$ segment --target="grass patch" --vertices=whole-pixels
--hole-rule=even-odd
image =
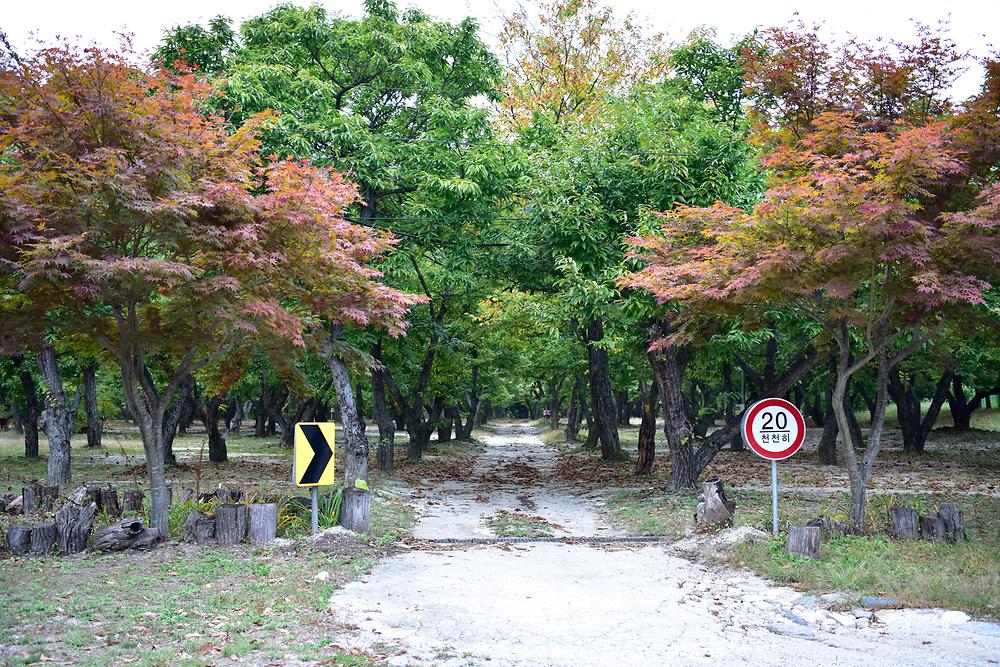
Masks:
[[[554,537],[554,530],[557,526],[551,524],[541,517],[526,514],[518,511],[499,510],[493,515],[482,520],[498,537]]]
[[[810,589],[843,591],[852,602],[865,595],[881,595],[896,598],[914,606],[937,606],[962,610],[990,618],[1000,617],[1000,554],[995,546],[979,540],[956,544],[894,540],[884,536],[846,536],[821,544],[820,557],[814,560],[793,557],[785,553],[783,539],[746,545],[735,557],[739,564],[746,564],[761,574],[776,581],[800,584]]]

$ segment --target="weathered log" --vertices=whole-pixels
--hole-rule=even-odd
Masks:
[[[69,501],[77,505],[83,505],[86,498],[88,494],[88,487],[85,485],[81,485],[70,495]]]
[[[699,530],[715,530],[732,525],[736,504],[725,497],[722,479],[714,477],[703,482],[703,493],[699,496],[695,514],[695,522]]]
[[[370,511],[371,495],[369,491],[357,488],[349,488],[344,490],[341,512],[340,525],[348,530],[359,533],[370,533]]]
[[[13,555],[23,555],[28,553],[30,549],[31,527],[24,525],[13,525],[8,528],[7,535],[8,548]]]
[[[70,502],[64,505],[55,515],[55,522],[57,530],[57,538],[60,549],[63,554],[69,554],[78,553],[84,550],[92,531],[97,508],[96,504],[92,502],[83,507]]]
[[[196,510],[192,510],[186,519],[184,526],[184,537],[185,541],[192,541],[198,544],[203,544],[215,538],[215,519],[212,515],[202,512]]]
[[[968,540],[961,512],[955,505],[950,504],[946,504],[939,508],[938,515],[944,522],[945,539],[949,542],[955,542]]]
[[[129,512],[137,512],[141,513],[143,510],[143,501],[144,495],[141,490],[132,489],[124,491],[123,498],[124,511]]]
[[[22,495],[16,495],[13,500],[8,503],[6,510],[9,514],[21,514],[22,512],[23,499]]]
[[[248,539],[253,542],[266,542],[273,540],[276,536],[278,513],[278,505],[274,503],[251,503],[249,507],[249,516]]]
[[[10,504],[15,500],[16,496],[13,494],[3,493],[5,494],[0,494],[0,512],[6,512]]]
[[[107,551],[120,551],[133,548],[142,549],[152,548],[164,538],[156,527],[145,527],[140,519],[130,518],[100,529],[96,533],[93,543],[95,549]]]
[[[918,517],[916,512],[913,508],[892,507],[890,511],[892,526],[892,534],[899,539],[917,539],[919,535]]]
[[[52,553],[55,549],[57,538],[57,529],[54,521],[49,521],[31,526],[31,546],[30,553],[34,555],[43,555]]]
[[[228,489],[228,498],[229,502],[233,503],[237,503],[243,501],[244,493],[242,489]]]
[[[122,514],[118,496],[117,489],[111,486],[100,490],[101,504],[104,510],[110,518],[119,518]]]
[[[246,517],[246,506],[241,504],[227,504],[217,506],[215,512],[215,538],[219,544],[227,546],[237,544],[242,541],[246,533],[247,522]]]
[[[944,519],[937,515],[932,516],[921,516],[919,520],[920,524],[920,534],[925,539],[937,541],[944,541],[946,532]]]
[[[790,525],[788,531],[786,546],[786,552],[794,556],[813,558],[818,557],[821,540],[821,528],[814,526]]]
[[[87,487],[87,499],[91,502],[95,503],[99,513],[103,508],[102,488],[98,485],[91,485]]]

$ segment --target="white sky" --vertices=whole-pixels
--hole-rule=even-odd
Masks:
[[[618,13],[634,12],[650,30],[665,33],[670,40],[681,39],[697,26],[713,25],[721,38],[745,34],[755,27],[785,24],[797,11],[806,23],[824,22],[830,37],[853,33],[864,39],[910,39],[914,35],[910,19],[932,24],[950,17],[951,34],[960,47],[980,57],[996,49],[986,32],[1000,25],[1000,0],[835,0],[831,2],[797,0],[618,0],[613,3]],[[0,0],[0,27],[17,47],[27,47],[32,30],[45,41],[60,35],[111,45],[116,42],[115,33],[125,29],[134,34],[135,46],[146,50],[156,45],[166,27],[209,19],[219,13],[238,20],[262,13],[279,2],[275,0]],[[471,14],[479,18],[488,41],[497,33],[498,17],[518,4],[517,0],[397,0],[400,7],[417,6],[436,17],[455,21]],[[953,97],[960,100],[976,93],[981,82],[981,69],[973,63],[953,89]],[[362,0],[319,0],[328,9],[350,15],[359,14]],[[296,0],[298,4],[311,4],[310,0]]]

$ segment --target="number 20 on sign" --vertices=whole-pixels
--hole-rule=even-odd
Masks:
[[[741,434],[746,445],[758,455],[771,461],[771,479],[773,532],[776,537],[779,533],[778,520],[778,493],[777,462],[790,457],[799,450],[804,440],[805,432],[805,424],[801,412],[789,401],[779,398],[768,398],[757,402],[750,406],[743,415],[741,426]]]

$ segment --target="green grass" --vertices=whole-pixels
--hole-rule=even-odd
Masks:
[[[980,495],[899,494],[869,496],[868,510],[870,535],[835,539],[823,544],[818,559],[803,559],[790,556],[784,552],[784,539],[752,544],[741,549],[729,560],[777,581],[797,584],[809,589],[844,591],[848,596],[885,595],[898,598],[911,605],[954,608],[993,618],[1000,617],[1000,526],[995,519],[1000,513],[1000,498]],[[653,489],[617,493],[607,502],[612,524],[630,534],[678,539],[692,526],[696,501],[694,495],[672,495]],[[920,513],[933,513],[944,503],[955,503],[962,511],[971,541],[957,544],[894,540],[887,537],[889,508],[896,505],[914,508]],[[781,495],[781,525],[804,523],[820,515],[844,519],[850,502],[846,494],[829,495],[788,492]],[[738,502],[733,524],[752,526],[771,532],[770,496],[766,493],[727,488],[728,497]]]
[[[863,596],[881,595],[899,599],[910,605],[943,607],[962,610],[990,618],[1000,617],[1000,553],[995,545],[979,540],[956,544],[894,540],[884,536],[846,536],[822,544],[818,559],[797,558],[786,554],[782,540],[755,543],[742,548],[734,558],[739,564],[746,564],[764,576],[777,581],[799,584],[809,589],[842,591],[848,596],[848,604]]]
[[[517,511],[498,510],[494,515],[483,519],[483,523],[489,527],[498,537],[552,537],[554,533],[554,526],[550,524],[541,517],[528,515]]]

